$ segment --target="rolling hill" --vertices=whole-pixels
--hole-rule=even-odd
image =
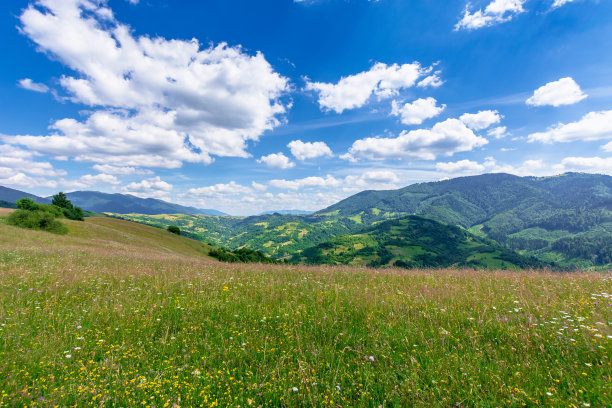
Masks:
[[[409,216],[398,219],[382,222],[359,233],[339,236],[295,255],[292,260],[296,262],[311,264],[339,264],[377,267],[384,266],[393,266],[410,268],[441,267],[479,267],[491,269],[522,268],[534,267],[539,268],[546,266],[535,258],[522,256],[499,245],[473,235],[463,229],[418,216]]]
[[[212,248],[207,245],[189,238],[176,235],[160,229],[128,221],[104,217],[96,217],[86,218],[84,222],[79,221],[61,220],[68,228],[68,233],[64,235],[57,235],[43,231],[29,230],[8,225],[2,221],[2,217],[8,215],[11,210],[1,209],[0,214],[0,246],[6,251],[13,249],[19,252],[24,252],[43,250],[51,248],[71,256],[86,256],[91,253],[97,256],[111,257],[129,255],[152,259],[165,258],[191,258],[203,260],[213,260],[207,255]]]

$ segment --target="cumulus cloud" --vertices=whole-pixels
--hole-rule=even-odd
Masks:
[[[583,93],[578,84],[570,77],[560,78],[558,81],[550,82],[543,86],[535,90],[533,95],[526,100],[526,104],[534,106],[543,106],[548,105],[556,107],[563,105],[569,105],[577,103],[588,97]]]
[[[563,159],[561,163],[553,167],[560,172],[572,171],[612,175],[612,157],[568,157]]]
[[[492,125],[500,122],[503,117],[495,110],[486,110],[484,111],[480,111],[476,114],[472,114],[466,113],[460,116],[460,120],[467,126],[471,129],[478,130],[486,129]]]
[[[126,186],[122,187],[122,191],[127,194],[129,194],[143,198],[148,198],[169,199],[169,193],[174,189],[172,185],[164,181],[158,176],[151,178],[142,180],[139,182],[132,182]]]
[[[612,138],[612,110],[606,111],[590,112],[584,116],[578,121],[565,124],[560,123],[551,127],[545,132],[534,133],[528,136],[530,142],[538,141],[543,143],[562,142],[585,141],[591,141]]]
[[[470,12],[470,4],[466,5],[463,17],[460,20],[455,26],[455,30],[459,30],[464,29],[471,30],[489,26],[508,21],[517,15],[524,12],[523,4],[528,0],[495,0],[488,4],[484,10],[480,9],[474,12]]]
[[[400,181],[398,176],[393,172],[388,170],[372,170],[366,171],[359,175],[349,175],[343,178],[338,178],[328,174],[325,178],[316,176],[290,180],[280,179],[272,180],[268,183],[271,187],[290,190],[315,189],[327,189],[340,190],[346,192],[352,192],[369,188],[395,188],[397,183]]]
[[[461,121],[457,119],[448,119],[435,125],[430,129],[421,129],[401,132],[397,138],[386,138],[380,137],[360,139],[354,142],[345,158],[352,159],[362,158],[375,159],[414,159],[433,160],[439,155],[452,156],[455,152],[468,151],[488,143],[486,139],[477,135]]]
[[[504,126],[499,126],[489,130],[487,133],[488,136],[495,137],[496,139],[500,139],[505,137],[508,133],[507,132],[507,128]]]
[[[116,185],[121,183],[116,176],[108,174],[100,173],[101,174],[93,175],[89,174],[82,176],[78,179],[74,180],[69,180],[61,179],[60,184],[68,189],[81,189],[90,187],[102,184],[109,184]]]
[[[56,188],[58,184],[55,180],[50,180],[43,177],[32,177],[27,175],[22,172],[16,172],[8,168],[0,167],[0,184],[4,186],[33,188],[37,187]]]
[[[325,178],[321,177],[308,177],[300,179],[292,180],[277,179],[269,181],[269,185],[273,187],[285,189],[296,190],[306,188],[328,188],[337,187],[341,184],[341,180],[334,177],[328,174]]]
[[[22,172],[33,176],[56,177],[66,175],[66,171],[55,169],[51,163],[47,162],[40,162],[36,161],[33,153],[10,145],[2,144],[4,145],[0,145],[0,168],[7,169],[4,171],[17,172]]]
[[[303,142],[300,140],[296,140],[291,142],[287,145],[291,151],[292,155],[301,161],[312,159],[324,156],[330,157],[333,155],[331,150],[326,143],[322,142]]]
[[[239,47],[231,47],[223,43],[203,49],[197,40],[184,41],[133,35],[130,27],[117,21],[105,2],[90,0],[44,0],[28,7],[20,17],[22,32],[37,44],[38,48],[64,64],[78,74],[61,76],[60,83],[73,102],[101,108],[84,121],[69,119],[61,120],[52,125],[52,135],[16,137],[11,141],[42,153],[73,156],[80,160],[118,165],[139,166],[179,167],[183,161],[210,163],[213,155],[247,157],[246,144],[248,140],[257,140],[263,132],[278,126],[287,107],[281,100],[288,90],[288,80],[275,72],[260,52],[250,56]]]
[[[603,150],[608,152],[612,152],[612,142],[611,142],[607,143],[608,144],[602,146],[602,148]]]
[[[110,174],[115,175],[151,175],[154,173],[150,170],[142,169],[126,166],[117,166],[105,164],[97,164],[92,166],[93,169],[102,173]]]
[[[270,154],[266,156],[262,156],[257,162],[266,164],[268,167],[280,169],[286,169],[294,167],[295,165],[289,158],[282,153],[277,153],[275,154]]]
[[[455,162],[444,162],[436,163],[436,170],[446,173],[454,174],[475,173],[479,173],[485,171],[485,166],[476,162],[468,160],[463,160]]]
[[[399,90],[413,87],[419,78],[430,73],[432,68],[422,68],[418,62],[400,65],[396,64],[389,65],[382,63],[375,63],[370,70],[342,78],[336,83],[312,82],[307,80],[306,89],[318,93],[318,102],[321,109],[327,111],[334,111],[339,114],[345,110],[358,108],[364,106],[373,95],[381,99],[387,98],[397,95]],[[434,86],[440,81],[436,76],[422,86],[430,85]]]
[[[246,186],[240,185],[233,181],[229,183],[225,184],[219,184],[203,187],[189,189],[188,192],[190,195],[198,197],[211,197],[234,196],[242,194],[247,194],[252,192],[252,189]]]
[[[562,6],[573,1],[574,0],[554,0],[554,2],[552,6],[552,8],[557,8]]]
[[[431,97],[423,99],[423,98],[418,99],[411,103],[405,103],[403,106],[396,101],[392,101],[392,109],[391,114],[400,117],[403,124],[410,125],[417,125],[423,123],[424,120],[437,116],[446,108],[446,105],[437,106],[437,100]]]
[[[50,90],[47,85],[40,83],[33,82],[33,80],[29,78],[25,78],[18,81],[18,85],[22,88],[28,90],[41,93],[46,93],[50,91]]]

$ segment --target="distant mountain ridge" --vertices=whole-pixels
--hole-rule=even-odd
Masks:
[[[167,202],[162,200],[150,198],[143,199],[129,194],[111,194],[94,191],[75,191],[77,192],[65,193],[69,200],[75,205],[92,212],[101,213],[107,212],[123,214],[134,213],[151,215],[164,214],[201,214],[215,216],[227,216],[228,214],[212,209],[201,209],[193,207],[189,207]],[[0,186],[0,200],[9,203],[14,203],[21,198],[26,197],[30,198],[36,202],[44,204],[51,204],[51,197],[41,197],[22,191]]]
[[[267,211],[257,214],[257,216],[270,215],[274,214],[289,215],[310,215],[314,213],[314,211],[294,210],[269,210],[271,211]]]
[[[77,191],[66,194],[69,200],[74,204],[90,211],[99,212],[108,212],[122,214],[134,213],[151,215],[164,214],[201,214],[215,216],[224,216],[229,215],[213,209],[200,209],[167,202],[162,200],[151,198],[141,198],[127,194],[111,194],[94,191]]]
[[[38,203],[43,204],[50,204],[52,200],[45,198],[41,197],[25,192],[19,190],[13,189],[6,187],[0,186],[0,200],[10,203],[16,203],[16,201],[24,197],[29,198]]]

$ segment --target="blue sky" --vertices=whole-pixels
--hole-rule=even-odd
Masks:
[[[284,209],[317,210],[364,189],[386,189],[451,177],[496,172],[541,176],[576,171],[612,174],[612,2],[603,0],[506,0],[456,1],[356,0],[211,0],[207,1],[167,0],[16,0],[0,4],[3,63],[0,67],[0,185],[48,196],[58,191],[91,190],[136,194],[241,215]]]

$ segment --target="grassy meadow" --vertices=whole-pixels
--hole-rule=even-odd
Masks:
[[[603,407],[612,405],[612,274],[451,270],[404,270],[274,265],[223,264],[208,258],[208,246],[161,230],[111,218],[88,218],[85,222],[65,221],[70,233],[64,236],[15,228],[0,221],[0,407],[100,406],[105,407],[245,407],[298,406],[362,407],[450,406],[473,407],[508,406]]]

